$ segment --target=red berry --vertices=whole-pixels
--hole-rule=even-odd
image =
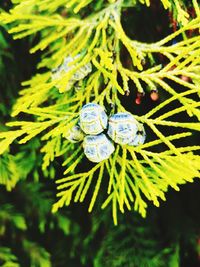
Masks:
[[[157,101],[159,99],[159,95],[157,91],[152,91],[150,95],[150,96],[153,101]]]
[[[182,75],[181,74],[181,79],[186,82],[190,81],[189,80],[189,77]]]
[[[139,105],[140,103],[141,105],[141,98],[137,97],[135,100],[135,103]]]

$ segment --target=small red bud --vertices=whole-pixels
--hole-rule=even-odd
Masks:
[[[137,96],[135,100],[135,103],[139,105],[140,103],[141,105],[141,101],[144,96],[145,96],[145,92],[137,92]]]
[[[141,104],[141,98],[137,97],[135,100],[135,102],[137,105]]]
[[[153,101],[157,101],[159,99],[159,95],[157,91],[152,91],[150,95],[150,96]]]
[[[189,80],[189,77],[185,76],[186,75],[181,75],[181,79],[186,82],[190,81]]]

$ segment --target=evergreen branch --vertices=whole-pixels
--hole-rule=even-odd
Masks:
[[[53,206],[52,211],[55,212],[65,204],[68,205],[70,204],[72,196],[72,193],[76,190],[78,190],[75,199],[77,203],[78,199],[81,203],[84,200],[87,193],[91,184],[95,173],[98,172],[98,177],[97,181],[96,190],[94,193],[89,209],[91,211],[92,208],[96,199],[97,193],[99,189],[101,182],[102,176],[103,174],[104,162],[100,162],[88,172],[86,173],[77,174],[69,176],[69,177],[58,180],[57,183],[65,183],[63,184],[58,186],[58,189],[61,190],[67,187],[68,189],[57,194],[57,196],[61,197]]]
[[[30,258],[30,262],[31,266],[41,266],[50,267],[52,266],[50,258],[50,255],[48,251],[46,251],[46,249],[38,244],[28,240],[24,239],[23,242],[23,247],[25,251],[29,256]]]
[[[104,172],[104,161],[101,165],[99,172],[98,180],[97,181],[94,191],[89,207],[88,211],[91,212],[93,208],[95,202],[99,191],[103,176]]]
[[[10,144],[20,137],[19,143],[24,144],[37,135],[51,127],[57,124],[59,125],[52,129],[45,135],[43,135],[42,139],[46,140],[50,139],[42,149],[41,152],[45,152],[43,168],[44,170],[54,158],[54,155],[60,155],[61,146],[59,145],[61,141],[61,134],[65,135],[68,130],[73,126],[75,122],[72,118],[77,114],[70,114],[69,116],[53,117],[51,115],[39,112],[40,116],[41,122],[20,121],[16,122],[8,123],[8,126],[13,127],[20,127],[20,130],[10,131],[0,133],[0,141],[1,147],[0,154],[4,153],[8,148]],[[34,115],[38,114],[33,112]],[[48,118],[50,120],[45,120]],[[55,149],[53,152],[53,148]]]
[[[142,144],[138,147],[135,148],[135,151],[138,152],[138,150],[143,149],[150,148],[158,145],[162,143],[162,140],[161,139],[157,139],[152,141],[151,141],[147,143]],[[190,132],[183,132],[185,133],[178,134],[167,136],[166,137],[169,141],[176,140],[181,140],[179,139],[184,138],[192,135],[192,133]],[[177,149],[179,149],[178,147]],[[161,151],[160,153],[162,153]]]
[[[4,132],[0,132],[0,155],[4,153],[14,141],[16,139],[21,136],[25,133],[24,130],[17,130],[15,131],[10,131]]]
[[[30,81],[23,83],[25,89],[21,91],[21,95],[14,107],[13,116],[17,115],[21,112],[33,116],[35,121],[19,121],[7,123],[11,127],[18,127],[17,130],[0,133],[0,154],[6,151],[11,143],[17,139],[23,144],[38,136],[44,144],[40,151],[44,154],[42,167],[44,171],[57,157],[62,156],[66,177],[57,181],[59,193],[57,195],[59,199],[52,209],[55,213],[59,208],[74,202],[83,202],[95,182],[94,188],[88,210],[91,212],[98,196],[105,174],[109,174],[106,196],[102,208],[112,204],[113,223],[117,224],[117,211],[124,213],[126,208],[131,211],[132,207],[144,216],[146,215],[147,200],[152,202],[155,206],[159,206],[160,200],[165,200],[165,194],[169,186],[179,191],[179,185],[188,182],[192,182],[195,177],[199,177],[199,158],[196,154],[200,146],[193,146],[177,147],[176,141],[191,136],[193,131],[200,131],[199,117],[200,119],[199,103],[196,99],[199,89],[200,77],[199,73],[200,67],[199,63],[200,37],[196,36],[182,40],[174,45],[169,44],[181,35],[186,36],[188,30],[195,30],[200,28],[200,11],[196,0],[192,1],[197,17],[190,20],[182,4],[177,1],[160,0],[165,8],[175,8],[177,19],[181,24],[180,29],[157,42],[151,44],[141,43],[128,37],[121,21],[121,8],[126,5],[125,1],[102,1],[96,13],[89,16],[84,15],[84,8],[96,3],[92,0],[59,0],[53,2],[49,0],[19,1],[15,8],[9,13],[1,12],[0,17],[3,23],[11,26],[9,33],[13,34],[14,38],[19,38],[40,33],[41,37],[39,42],[31,49],[31,53],[46,50],[38,67],[47,67],[52,70],[34,77]],[[119,98],[119,94],[124,94],[130,91],[130,80],[135,84],[133,89],[140,93],[150,90],[166,91],[170,97],[143,116],[134,115],[138,121],[146,125],[155,136],[154,140],[138,146],[117,146],[115,151],[108,160],[98,163],[87,172],[81,173],[76,173],[78,167],[84,156],[82,145],[71,144],[66,140],[61,140],[78,121],[79,113],[84,103],[95,102],[103,106],[114,103],[117,112],[126,112]],[[69,70],[63,71],[58,78],[53,79],[53,68],[62,65],[66,57],[72,57]],[[77,72],[87,64],[93,64],[91,74],[77,81],[72,79]],[[183,132],[167,136],[160,126],[182,128]],[[174,119],[175,115],[185,112],[190,116],[197,116],[193,122]],[[126,50],[132,61],[126,68],[121,56],[122,45]],[[66,17],[53,13],[59,8],[64,6],[68,13]],[[163,55],[166,62],[165,66],[158,64],[155,55]],[[163,114],[164,107],[169,107],[174,101],[178,101],[180,106],[168,110]],[[143,69],[143,60],[147,60],[148,69]],[[143,4],[150,5],[150,0],[139,0]],[[183,80],[182,75],[188,79]],[[9,188],[14,186],[15,181]]]
[[[55,156],[61,155],[60,150],[61,143],[61,139],[59,135],[58,137],[53,138],[46,143],[46,144],[40,151],[45,154],[43,158],[43,162],[42,167],[43,171],[44,169],[45,171],[50,164],[51,161],[52,163],[55,158]],[[64,150],[63,153],[65,152]]]
[[[2,247],[1,245],[0,250],[0,259],[2,263],[3,261],[2,265],[3,263],[2,267],[20,267],[20,265],[19,265],[17,257],[13,254],[11,249],[7,247]]]
[[[146,119],[152,116],[156,113],[161,109],[168,105],[174,101],[184,96],[190,95],[196,93],[200,92],[199,91],[199,88],[194,88],[196,89],[188,90],[186,91],[175,95],[169,98],[161,103],[153,109],[146,114],[145,113],[145,117]]]
[[[8,191],[12,191],[10,190],[15,187],[16,184],[21,177],[20,168],[18,168],[19,166],[16,161],[14,156],[7,154],[0,156],[0,184],[5,185],[5,186]]]

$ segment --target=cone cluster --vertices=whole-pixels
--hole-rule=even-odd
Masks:
[[[63,63],[58,67],[52,70],[52,79],[54,80],[59,79],[65,74],[77,67],[77,63],[73,64],[74,61],[78,60],[78,59],[81,55],[79,54],[74,57],[69,56],[65,58]],[[66,91],[70,90],[73,85],[77,82],[83,80],[92,70],[92,64],[89,62],[76,70],[76,71],[72,76],[68,82],[66,86]]]
[[[144,143],[146,136],[145,131],[143,125],[136,120],[133,115],[127,112],[123,112],[117,113],[113,115],[108,118],[104,108],[99,105],[95,103],[88,103],[81,108],[80,114],[80,118],[79,125],[74,126],[70,131],[67,137],[67,139],[73,142],[78,142],[83,141],[83,146],[85,155],[90,161],[95,162],[99,162],[103,160],[108,159],[115,149],[114,144],[137,146]]]

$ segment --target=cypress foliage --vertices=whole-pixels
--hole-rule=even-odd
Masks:
[[[199,107],[200,61],[199,57],[200,45],[200,8],[197,0],[188,1],[166,0],[155,1],[143,0],[82,0],[15,0],[2,2],[0,12],[0,110],[1,114],[0,129],[0,171],[1,197],[0,262],[2,266],[90,266],[99,267],[103,266],[158,267],[198,266],[199,248],[199,219],[193,212],[199,206],[194,201],[198,194],[191,195],[191,190],[195,191],[198,184],[200,165],[199,148],[200,114]],[[80,112],[84,105],[93,102],[104,108],[108,119],[113,115],[120,112],[132,114],[136,122],[138,139],[145,133],[146,139],[134,145],[117,143],[116,132],[113,140],[114,152],[106,159],[96,163],[91,162],[86,158],[85,140],[77,143],[70,139],[76,126],[81,127]],[[171,230],[163,220],[172,212],[170,198],[177,200],[172,190],[178,191],[182,188],[180,199],[184,200],[184,193],[191,197],[191,222],[185,212],[173,216],[176,224],[169,223]],[[181,217],[185,222],[188,228],[177,226]],[[106,137],[109,132],[106,127],[104,131]],[[177,205],[176,210],[182,210],[181,206]],[[162,207],[158,210],[153,207],[159,207],[162,202]],[[187,183],[195,183],[190,185],[181,186]],[[185,254],[186,249],[190,259]],[[167,197],[167,203],[163,204]]]

